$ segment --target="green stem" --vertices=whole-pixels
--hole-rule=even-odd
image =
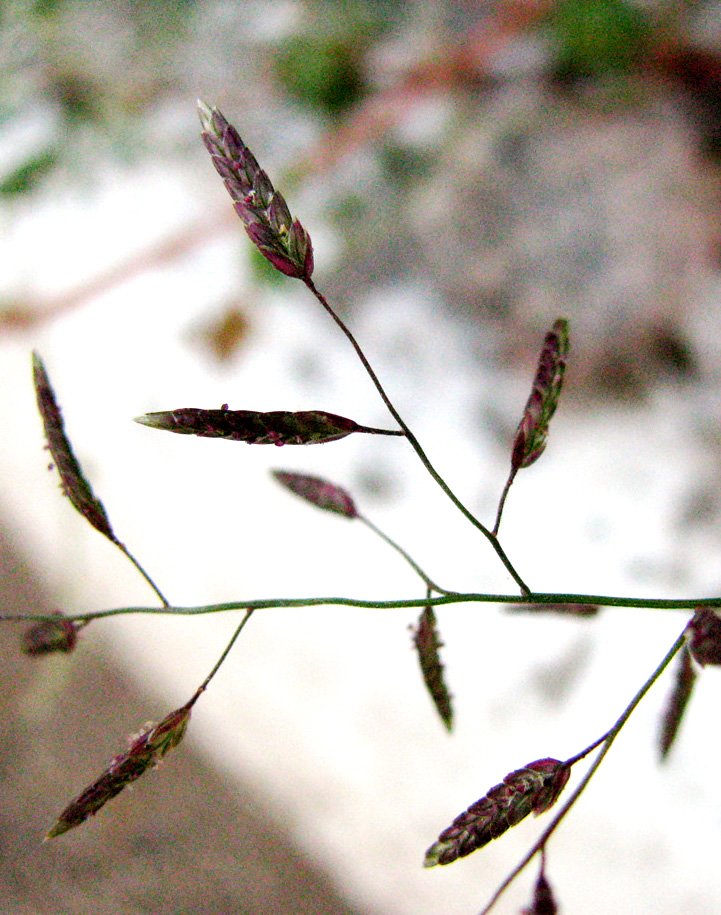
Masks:
[[[275,598],[235,601],[194,606],[142,607],[123,607],[65,616],[67,620],[79,622],[121,615],[138,614],[191,616],[245,610],[292,608],[323,606],[343,606],[366,609],[403,609],[471,603],[494,604],[584,604],[623,608],[640,608],[662,610],[694,610],[700,606],[721,609],[721,597],[708,597],[673,599],[641,598],[561,593],[536,593],[526,597],[513,594],[493,594],[450,592],[429,599],[421,598],[390,600],[369,600],[347,597]],[[55,614],[29,613],[0,613],[0,621],[30,622],[51,621],[58,618]]]
[[[492,532],[494,536],[498,535],[501,519],[507,496],[515,477],[517,471],[513,469],[510,474],[504,487],[499,503],[494,527]]]
[[[517,572],[503,549],[495,534],[473,515],[471,511],[460,501],[433,466],[424,451],[418,440],[395,408],[360,346],[351,332],[319,291],[311,279],[306,277],[303,282],[343,333],[351,344],[388,410],[399,425],[427,471],[447,496],[461,512],[488,540],[508,572],[525,595],[531,594],[530,590]]]
[[[685,628],[654,671],[638,691],[610,730],[602,737],[577,755],[568,760],[568,764],[572,765],[587,755],[600,744],[604,744],[598,754],[579,784],[548,826],[521,861],[504,880],[488,903],[478,915],[487,915],[503,893],[523,870],[538,852],[543,850],[548,840],[584,791],[620,732],[636,708],[685,643]]]
[[[357,432],[377,435],[394,436],[405,436],[405,432],[401,430],[390,430],[359,425],[355,431]]]
[[[448,594],[453,593],[446,589],[437,586],[404,549],[366,517],[358,513],[355,517],[362,522],[386,543],[399,553],[421,578],[430,590],[436,591],[439,594]]]
[[[225,648],[208,675],[198,688],[188,704],[189,707],[193,705],[205,690],[227,657],[240,634],[253,613],[254,609],[248,608],[245,614]]]
[[[168,608],[170,604],[160,590],[153,580],[137,560],[124,545],[119,541],[114,539],[112,541],[134,566],[150,586],[159,598],[164,606]]]

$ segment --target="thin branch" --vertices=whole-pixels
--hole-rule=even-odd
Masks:
[[[572,763],[581,759],[601,743],[602,747],[589,769],[569,798],[561,808],[551,822],[521,861],[504,880],[485,907],[481,911],[478,915],[487,915],[508,887],[525,868],[537,853],[544,848],[548,840],[584,791],[620,732],[636,708],[685,643],[685,628],[654,671],[634,696],[614,725],[605,735],[568,762]]]
[[[402,430],[427,471],[447,496],[461,512],[487,539],[511,576],[525,595],[530,595],[531,591],[520,576],[502,548],[495,534],[478,519],[473,514],[459,499],[432,465],[420,443],[400,415],[390,399],[360,346],[351,332],[317,288],[309,276],[303,280],[309,290],[323,307],[352,345],[362,364],[387,408]]]
[[[641,598],[561,593],[535,593],[531,595],[449,592],[436,597],[389,600],[371,600],[345,597],[275,598],[231,601],[222,603],[191,606],[120,607],[65,616],[66,621],[82,622],[114,616],[135,614],[191,616],[235,611],[323,606],[344,606],[365,609],[404,609],[474,603],[491,604],[589,604],[609,607],[691,611],[700,606],[721,609],[721,597],[684,598],[680,599]],[[21,613],[0,613],[0,622],[7,621],[26,622],[52,620],[57,618],[55,614]]]
[[[457,593],[448,590],[437,585],[435,583],[400,545],[386,534],[366,517],[357,512],[356,518],[362,522],[386,543],[399,553],[424,582],[428,588],[440,594],[446,594]]]
[[[505,485],[498,505],[495,523],[492,533],[497,537],[499,531],[502,515],[507,497],[516,475],[516,470],[512,469]]]
[[[227,657],[240,634],[255,610],[249,607],[231,638],[213,667],[205,679],[198,688],[193,697],[188,704],[191,707],[200,696],[207,688],[209,684]]]
[[[164,606],[169,609],[169,603],[154,581],[139,562],[121,542],[114,540],[112,541],[117,547],[126,557],[146,581],[159,598]]]

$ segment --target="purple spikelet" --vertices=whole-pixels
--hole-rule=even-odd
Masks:
[[[298,220],[293,218],[282,195],[275,190],[272,183],[236,130],[217,109],[198,101],[198,109],[203,130],[202,137],[218,173],[223,180],[248,235],[258,249],[277,270],[290,277],[309,280],[314,269],[313,249],[310,237]]]

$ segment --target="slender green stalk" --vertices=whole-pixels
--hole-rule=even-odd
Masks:
[[[357,512],[356,518],[362,522],[386,543],[399,553],[421,578],[430,590],[435,591],[439,594],[449,594],[454,593],[435,584],[433,581],[401,546],[381,530],[372,522],[366,517]]]
[[[601,749],[587,772],[569,798],[561,808],[551,822],[521,861],[504,880],[488,903],[478,915],[487,915],[508,887],[525,868],[537,853],[543,850],[548,840],[584,791],[620,732],[636,708],[682,647],[685,640],[685,628],[655,670],[638,691],[609,731],[579,754],[568,760],[569,764],[577,762],[602,743]]]
[[[169,608],[170,604],[160,590],[154,581],[138,561],[123,544],[116,540],[113,540],[114,543],[134,566],[154,591],[161,601],[164,607]]]
[[[352,345],[362,364],[390,413],[399,425],[427,471],[447,496],[461,512],[487,539],[511,576],[524,594],[530,595],[531,591],[520,576],[502,548],[495,534],[482,523],[458,498],[430,462],[420,443],[400,415],[390,399],[360,346],[351,332],[317,288],[309,276],[302,280],[309,290],[323,307]]]
[[[240,634],[248,621],[254,612],[254,608],[247,608],[246,612],[227,645],[211,670],[205,679],[198,688],[195,693],[188,706],[192,706],[206,689],[213,678],[227,657]]]
[[[370,600],[346,597],[274,598],[238,601],[192,606],[146,607],[142,606],[124,607],[68,615],[63,618],[74,623],[115,616],[136,614],[192,616],[246,610],[293,608],[321,606],[343,606],[366,609],[403,609],[473,603],[490,604],[587,604],[609,607],[691,611],[700,606],[721,609],[721,597],[669,599],[624,597],[562,593],[536,593],[531,595],[448,592],[436,597],[389,600]],[[0,621],[32,622],[57,620],[57,615],[37,613],[0,613]]]
[[[516,470],[512,469],[503,490],[497,510],[496,518],[492,534],[497,537],[500,526],[503,511],[507,497],[516,475]]]

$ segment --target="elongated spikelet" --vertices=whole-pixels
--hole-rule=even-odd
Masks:
[[[423,680],[435,707],[443,723],[449,732],[453,729],[453,714],[452,697],[446,685],[444,669],[440,656],[441,641],[438,633],[436,616],[432,606],[427,606],[421,613],[416,627],[413,631],[413,640],[418,654]]]
[[[662,719],[659,741],[659,748],[662,761],[667,757],[677,738],[681,723],[692,694],[697,677],[688,647],[686,645],[680,653],[676,667],[674,683],[670,694],[667,699]]]
[[[327,443],[357,432],[386,435],[402,435],[402,432],[365,427],[349,419],[323,411],[301,411],[297,412],[279,411],[263,412],[244,410],[230,410],[225,407],[219,409],[179,408],[171,411],[153,412],[136,418],[136,422],[155,428],[178,433],[245,442],[250,444],[301,445]]]
[[[503,609],[508,613],[522,613],[542,615],[546,614],[563,616],[590,617],[598,615],[600,611],[599,605],[580,603],[554,603],[520,604],[506,604]]]
[[[501,783],[495,786],[482,798],[457,817],[449,827],[441,833],[438,839],[426,852],[424,867],[448,864],[484,846],[518,823],[532,812],[537,815],[549,809],[556,801],[569,778],[570,766],[556,759],[546,758],[529,764],[508,774]]]
[[[258,249],[276,269],[290,277],[309,280],[313,271],[313,249],[310,237],[297,219],[293,219],[282,195],[274,189],[273,185],[235,129],[218,110],[198,100],[198,110],[203,130],[202,138],[217,171],[223,180],[248,235]]]
[[[537,460],[545,449],[547,440],[549,423],[556,409],[563,383],[567,355],[569,347],[568,322],[564,319],[557,319],[545,338],[531,392],[515,437],[512,453],[512,473],[529,466]]]
[[[350,519],[355,519],[358,515],[354,500],[346,490],[321,478],[288,471],[273,470],[273,477],[282,485],[298,496],[321,509],[339,514]]]
[[[96,497],[89,483],[83,474],[64,429],[64,422],[44,365],[38,353],[33,352],[33,375],[37,401],[43,424],[48,447],[60,476],[62,489],[78,512],[96,529],[114,543],[118,543],[103,505]]]
[[[189,721],[194,698],[190,703],[172,712],[158,724],[148,728],[135,738],[126,752],[113,758],[108,766],[98,778],[75,798],[61,813],[56,823],[46,835],[46,840],[56,837],[77,826],[96,813],[110,800],[116,796],[127,786],[159,763],[162,758],[183,739]]]
[[[77,634],[82,625],[64,618],[60,612],[55,618],[35,623],[24,632],[21,639],[21,648],[24,653],[31,656],[39,656],[58,652],[69,653],[74,649],[77,642]]]

